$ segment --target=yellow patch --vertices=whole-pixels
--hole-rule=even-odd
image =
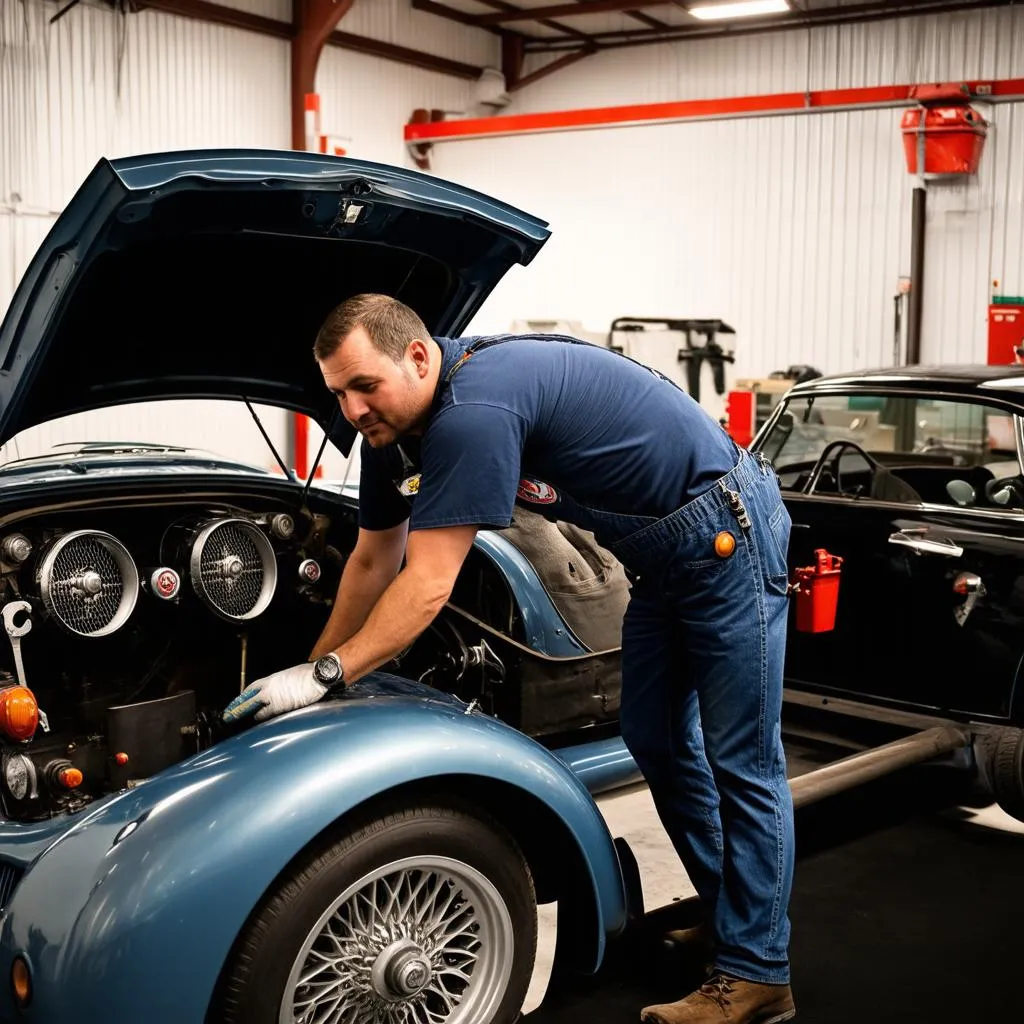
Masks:
[[[736,545],[735,537],[730,531],[721,531],[715,536],[714,543],[714,550],[717,556],[721,558],[728,558],[734,553]]]
[[[417,494],[420,486],[421,474],[418,473],[403,480],[399,486],[400,493],[404,496],[411,496]]]

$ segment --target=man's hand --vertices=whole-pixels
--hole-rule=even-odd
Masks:
[[[321,699],[327,691],[326,687],[313,678],[313,663],[304,663],[257,680],[227,705],[222,714],[224,722],[234,722],[255,713],[255,720],[259,721],[312,704]]]

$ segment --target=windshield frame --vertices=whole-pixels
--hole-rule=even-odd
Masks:
[[[782,396],[750,443],[749,451],[763,453],[774,465],[774,461],[764,447],[780,418],[794,402],[826,397],[875,397],[921,399],[948,401],[999,409],[1012,417],[1018,471],[1024,476],[1024,413],[1019,404],[995,394],[982,394],[938,387],[879,387],[851,386],[849,383],[792,390]],[[790,491],[785,493],[803,498],[831,501],[847,501],[842,496],[828,495],[807,495],[800,492]],[[1004,515],[1012,512],[1020,516],[1021,510],[1008,509],[995,514]],[[934,506],[941,509],[947,506]]]

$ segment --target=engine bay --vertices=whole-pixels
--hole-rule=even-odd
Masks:
[[[135,785],[247,726],[224,724],[221,711],[249,682],[307,660],[329,617],[348,555],[358,539],[357,510],[350,500],[325,489],[303,492],[280,481],[272,485],[239,484],[236,490],[141,493],[136,482],[81,501],[52,499],[43,507],[0,515],[0,817],[32,822],[80,809],[100,797]],[[620,676],[617,646],[626,581],[600,557],[589,569],[577,537],[571,544],[539,516],[505,531],[536,567],[535,600],[547,586],[564,616],[551,620],[555,635],[571,631],[568,622],[605,623],[568,652],[547,652],[536,634],[538,608],[530,625],[501,568],[481,550],[470,550],[445,611],[409,647],[381,669],[444,691],[552,746],[578,727],[613,726],[618,713]]]
[[[279,498],[249,494],[239,496],[109,500],[4,517],[0,524],[0,799],[4,818],[30,821],[76,810],[101,795],[135,785],[160,770],[214,744],[225,732],[220,710],[249,682],[307,658],[329,615],[344,563],[356,536],[355,513],[346,503],[317,512]]]

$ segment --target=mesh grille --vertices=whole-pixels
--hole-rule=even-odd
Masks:
[[[195,553],[193,561],[193,576],[199,593],[220,613],[231,618],[240,619],[252,616],[264,608],[275,585],[275,578],[268,578],[268,557],[271,564],[273,557],[268,541],[256,528],[246,523],[231,521],[215,526],[199,544],[197,574]]]
[[[44,599],[50,612],[67,628],[77,633],[92,636],[112,631],[123,622],[134,603],[137,580],[134,573],[128,573],[129,556],[96,533],[84,533],[67,539],[57,548],[45,574],[44,585]]]
[[[0,868],[0,912],[6,909],[21,878],[23,873],[21,869],[4,863]]]

